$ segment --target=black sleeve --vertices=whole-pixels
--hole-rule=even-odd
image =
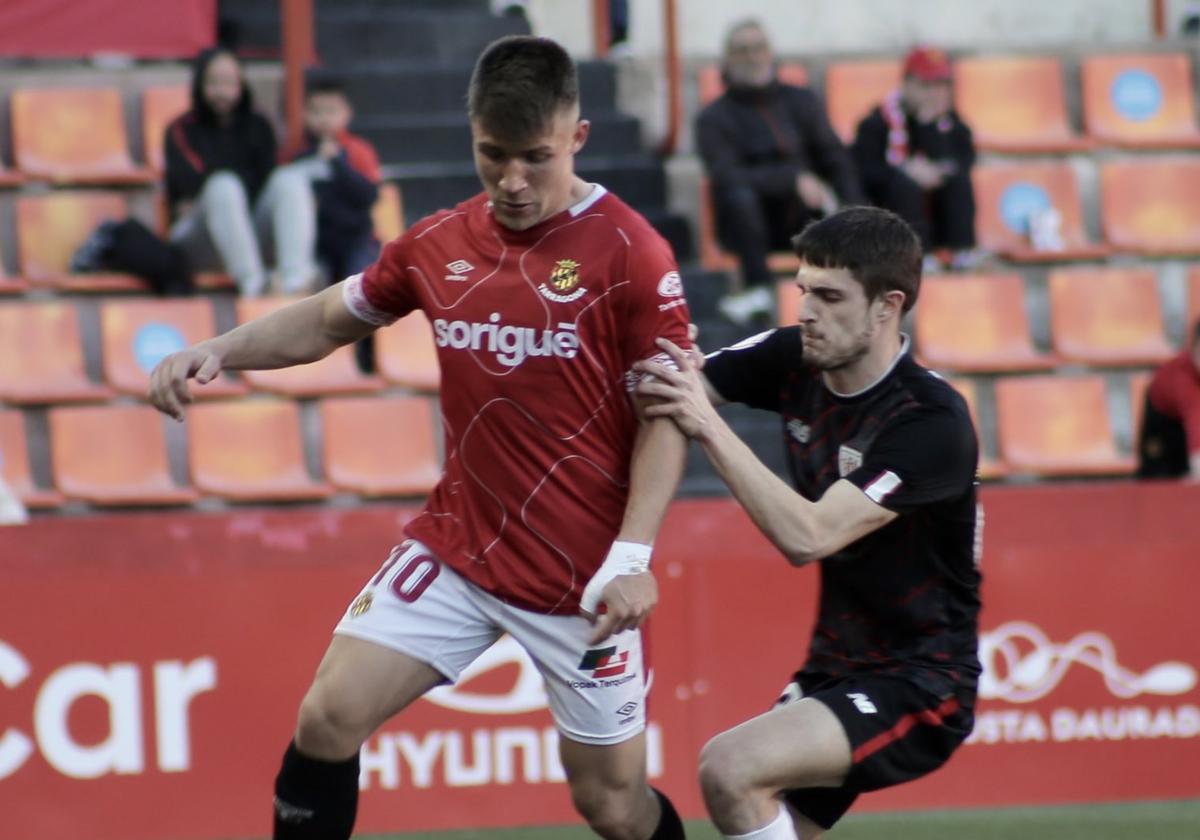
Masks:
[[[852,149],[853,156],[864,185],[869,193],[879,194],[897,169],[886,161],[888,126],[877,108],[859,123]]]
[[[177,136],[184,131],[183,125],[176,121],[168,125],[163,138],[164,154],[165,182],[168,204],[173,213],[176,203],[195,198],[202,187],[207,173],[194,167],[179,145]]]
[[[788,195],[795,192],[795,182],[802,169],[793,162],[746,164],[736,140],[737,125],[723,107],[722,100],[718,99],[702,111],[697,121],[697,146],[709,177],[718,185],[749,184],[758,195]]]
[[[850,155],[830,124],[823,102],[815,92],[796,88],[795,97],[801,124],[801,135],[804,139],[815,172],[831,186],[843,204],[858,204],[864,201],[858,174]]]
[[[707,355],[704,376],[724,400],[767,410],[778,411],[781,392],[787,375],[799,366],[802,356],[802,345],[799,326],[774,329],[747,338]]]
[[[894,512],[905,513],[921,506],[958,498],[968,491],[975,479],[978,457],[977,439],[966,409],[956,410],[947,405],[913,410],[888,423],[865,454],[861,465],[844,477],[859,487],[871,500]]]
[[[330,160],[331,180],[331,188],[345,202],[362,210],[370,210],[377,198],[379,189],[376,184],[350,165],[347,155],[344,149]]]

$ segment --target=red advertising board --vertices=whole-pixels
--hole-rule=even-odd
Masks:
[[[0,531],[0,798],[4,803],[4,837],[16,840],[263,837],[269,831],[271,783],[300,701],[333,624],[363,582],[381,563],[412,509],[383,505],[349,510],[303,508],[44,519]],[[987,489],[982,650],[986,670],[974,735],[943,770],[921,781],[861,798],[862,810],[1200,796],[1200,619],[1188,596],[1200,586],[1200,486],[1087,484]],[[805,653],[816,593],[816,570],[788,567],[729,500],[695,500],[674,505],[656,553],[662,600],[650,633],[654,684],[649,707],[651,772],[688,817],[704,815],[695,780],[695,756],[709,736],[768,707]],[[388,723],[364,747],[360,828],[365,832],[574,822],[539,676],[517,647],[501,641],[457,687],[440,689]]]
[[[217,0],[4,0],[0,5],[0,54],[7,57],[76,58],[115,53],[145,58],[188,58],[216,41]]]

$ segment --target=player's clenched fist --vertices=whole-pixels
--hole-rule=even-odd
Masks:
[[[613,634],[638,627],[648,616],[658,600],[657,583],[649,569],[652,549],[649,545],[619,540],[614,542],[604,562],[586,586],[580,600],[581,610],[595,624],[589,644],[598,644]],[[599,609],[602,604],[606,608],[602,614]]]
[[[164,358],[154,369],[151,375],[148,396],[149,400],[157,409],[179,421],[184,420],[184,405],[191,403],[193,399],[187,383],[188,378],[195,378],[200,385],[211,381],[220,373],[222,365],[220,357],[211,351],[197,347],[174,353]]]

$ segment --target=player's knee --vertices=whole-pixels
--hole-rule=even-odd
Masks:
[[[714,814],[727,810],[731,804],[742,801],[755,790],[753,760],[748,760],[747,751],[738,748],[733,738],[726,732],[713,738],[702,749],[699,762],[699,780],[703,796],[710,812]]]
[[[349,704],[327,696],[320,691],[312,690],[305,697],[299,710],[296,738],[297,745],[301,750],[320,757],[342,757],[353,754],[370,734],[372,728]]]
[[[647,828],[641,824],[647,794],[644,785],[612,786],[607,784],[582,782],[571,785],[572,798],[577,811],[597,834],[609,840],[640,840]]]

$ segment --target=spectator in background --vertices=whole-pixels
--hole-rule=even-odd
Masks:
[[[289,166],[307,173],[315,196],[317,217],[316,252],[328,283],[335,283],[364,269],[378,257],[380,246],[374,232],[372,209],[378,197],[382,171],[376,151],[368,141],[349,132],[348,127],[353,117],[353,110],[342,86],[337,80],[326,77],[310,81],[306,93],[304,116],[305,134],[303,143]]]
[[[942,266],[934,254],[935,249],[948,248],[952,253],[951,268],[965,270],[977,267],[982,255],[975,249],[975,201],[969,172],[976,158],[971,131],[953,109],[950,62],[943,50],[920,46],[909,53],[904,62],[902,87],[890,95],[859,124],[852,151],[869,200],[898,214],[917,231],[926,252],[924,271],[939,270]]]
[[[252,110],[251,98],[237,57],[225,47],[201,51],[195,62],[192,83],[192,107],[168,126],[165,137],[166,189],[172,220],[170,239],[182,247],[193,270],[224,270],[234,278],[242,294],[253,297],[269,291],[296,293],[308,291],[317,275],[315,260],[316,207],[306,173],[287,166],[274,171],[277,143],[268,119]],[[262,251],[279,254],[277,277],[269,290]]]
[[[743,291],[722,299],[718,309],[735,323],[744,323],[757,314],[769,313],[773,300],[772,277],[767,260],[770,251],[788,248],[791,238],[811,220],[833,213],[839,206],[863,201],[851,158],[831,127],[821,100],[810,90],[779,83],[771,45],[761,24],[751,19],[734,25],[726,37],[722,66],[725,93],[699,113],[697,128],[699,150],[711,182],[718,238],[740,260]]]
[[[1187,477],[1200,482],[1200,319],[1190,334],[1190,346],[1159,368],[1154,374],[1146,394],[1139,444],[1139,463],[1138,476],[1142,478],[1172,478]]]

